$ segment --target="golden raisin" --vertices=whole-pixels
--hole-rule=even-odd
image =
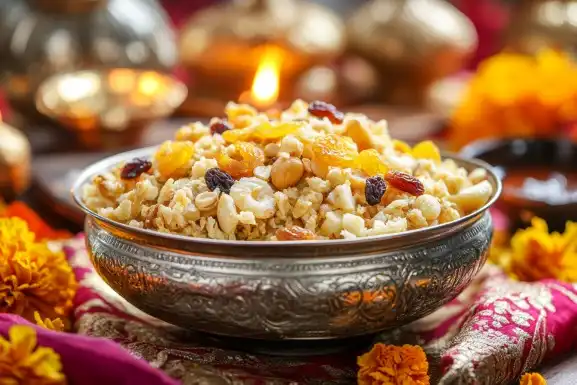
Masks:
[[[371,134],[367,128],[362,125],[362,123],[357,120],[352,120],[347,122],[347,129],[345,133],[347,136],[351,137],[353,141],[357,144],[359,150],[363,150],[373,148],[373,143]]]
[[[250,126],[246,128],[238,129],[234,129],[228,130],[222,133],[222,137],[226,142],[230,143],[234,143],[244,141],[248,141],[251,137],[254,130]]]
[[[254,138],[262,140],[273,140],[280,139],[288,135],[296,133],[300,128],[304,124],[300,122],[277,122],[273,123],[269,122],[264,122],[256,127],[253,134]]]
[[[387,165],[383,161],[377,151],[373,149],[362,150],[357,158],[357,167],[364,171],[367,175],[372,176],[379,174],[384,175],[387,173],[388,169]]]
[[[289,227],[281,228],[276,231],[277,240],[282,241],[305,240],[315,240],[315,234],[311,231],[307,229],[297,226],[291,226]]]
[[[394,139],[392,141],[393,147],[396,151],[401,153],[410,154],[411,152],[412,151],[410,146],[405,142],[400,140]]]
[[[172,178],[180,178],[187,175],[190,169],[190,165],[194,154],[194,146],[192,142],[188,141],[165,141],[158,149],[155,154],[154,159],[156,163],[158,171],[163,179]]]
[[[403,172],[397,171],[389,171],[385,176],[385,180],[392,186],[397,189],[415,196],[419,196],[423,194],[425,190],[423,185],[421,181],[409,174]]]
[[[245,142],[240,142],[235,144],[235,155],[232,157],[223,152],[217,155],[217,161],[221,169],[229,174],[234,178],[248,177],[253,175],[254,168],[264,165],[265,157],[263,151],[254,144]]]
[[[350,137],[349,137],[331,134],[318,137],[314,142],[312,146],[313,160],[321,163],[325,166],[332,166],[345,168],[354,166],[358,153],[356,145]]]
[[[423,141],[414,146],[412,150],[412,154],[414,158],[421,159],[429,159],[439,162],[441,158],[440,152],[437,146],[431,141]]]

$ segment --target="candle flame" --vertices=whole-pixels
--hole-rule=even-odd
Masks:
[[[280,71],[282,63],[282,50],[276,47],[270,46],[271,47],[266,47],[259,64],[254,78],[251,90],[251,100],[258,106],[269,106],[276,102],[279,96],[280,78]]]

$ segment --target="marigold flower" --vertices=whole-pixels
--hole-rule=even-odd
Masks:
[[[17,217],[23,220],[27,223],[30,230],[35,234],[37,239],[42,240],[51,240],[66,239],[72,237],[72,234],[63,230],[54,230],[38,216],[39,215],[24,203],[16,201],[6,206],[0,202],[0,217]]]
[[[430,385],[430,380],[428,373],[428,362],[424,352],[420,346],[404,345],[402,347],[378,343],[373,346],[372,350],[359,357],[357,361],[359,368],[357,377],[359,385]]]
[[[490,57],[481,64],[468,86],[464,96],[451,117],[451,140],[453,147],[457,149],[476,139],[495,137],[537,137],[553,135],[559,133],[564,125],[573,123],[577,118],[577,67],[569,56],[561,52],[552,49],[542,51],[534,57],[526,55],[510,53],[503,53]]]
[[[536,373],[526,373],[521,377],[520,381],[520,385],[546,385],[547,381],[540,374]]]
[[[0,385],[62,385],[66,384],[66,378],[62,371],[62,364],[59,356],[53,349],[46,347],[37,347],[36,331],[31,327],[26,325],[15,325],[10,328],[8,340],[0,336]]]
[[[503,259],[507,261],[504,267],[509,274],[522,281],[534,281],[547,278],[553,278],[568,282],[577,282],[577,223],[567,222],[564,234],[554,232],[550,234],[546,222],[539,218],[533,218],[531,227],[517,232],[511,239],[511,249],[508,256]]]
[[[59,318],[52,319],[46,318],[45,317],[44,321],[38,312],[34,312],[34,318],[37,325],[50,330],[57,331],[64,331],[65,327],[63,321]]]
[[[77,283],[71,267],[66,260],[63,252],[54,252],[44,243],[35,242],[35,234],[28,230],[27,223],[18,218],[0,218],[0,312],[14,313],[34,322],[34,312],[38,311],[43,317],[53,318],[69,316],[72,306],[72,301],[77,288]]]

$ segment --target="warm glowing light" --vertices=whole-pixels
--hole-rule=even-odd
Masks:
[[[162,86],[162,80],[160,76],[156,73],[152,72],[146,72],[141,75],[139,80],[138,87],[138,91],[142,94],[148,96],[152,96],[159,92]]]
[[[258,107],[269,107],[277,101],[279,95],[280,77],[280,71],[282,63],[282,52],[280,48],[272,46],[265,48],[255,75],[251,90],[251,102]]]
[[[117,93],[127,93],[134,89],[136,79],[136,75],[134,71],[129,69],[115,69],[110,72],[109,77],[109,85],[112,90]]]

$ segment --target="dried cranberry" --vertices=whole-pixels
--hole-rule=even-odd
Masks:
[[[338,110],[336,108],[334,105],[321,101],[314,101],[309,105],[308,110],[310,114],[316,117],[322,118],[326,117],[334,124],[338,124],[342,123],[344,118],[344,114]]]
[[[409,174],[403,172],[397,171],[389,171],[385,176],[385,180],[392,186],[402,191],[410,194],[416,196],[422,195],[424,192],[424,187],[421,181],[414,177]]]
[[[212,134],[222,134],[226,131],[231,130],[231,128],[229,124],[228,124],[226,120],[220,120],[215,122],[210,125],[210,130]]]
[[[151,162],[144,159],[136,158],[126,163],[121,172],[121,179],[134,179],[138,177],[143,173],[149,171],[152,166]]]
[[[376,205],[380,203],[381,199],[385,193],[387,187],[385,181],[382,177],[378,176],[374,176],[366,179],[366,183],[365,190],[365,197],[368,204],[372,206]]]
[[[218,168],[212,168],[206,171],[205,180],[208,187],[213,192],[217,187],[222,192],[229,194],[230,193],[230,189],[235,182],[231,175],[223,171]]]

